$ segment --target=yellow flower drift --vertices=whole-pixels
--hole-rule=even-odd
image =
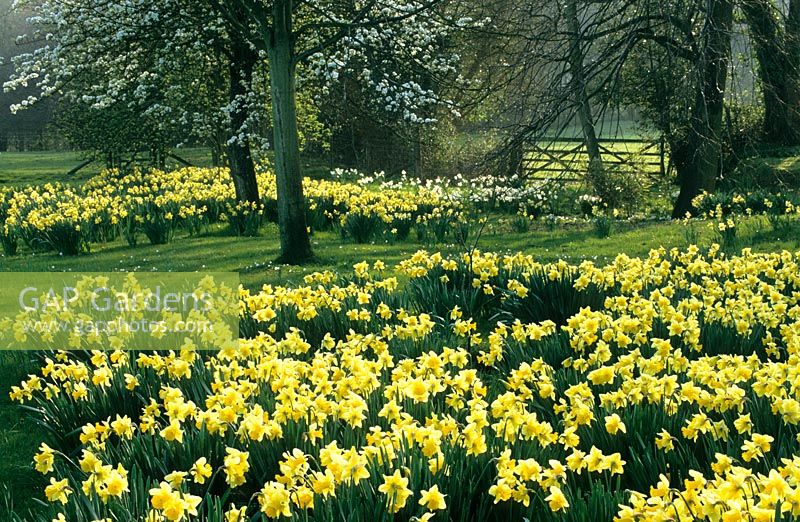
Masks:
[[[692,247],[685,251],[655,250],[642,260],[621,256],[606,266],[539,263],[529,256],[476,253],[453,257],[418,251],[391,271],[381,262],[360,263],[344,278],[330,272],[309,274],[300,286],[240,290],[241,343],[205,354],[184,346],[158,353],[98,352],[49,354],[39,372],[11,389],[11,399],[36,406],[59,432],[75,434],[74,446],[40,446],[31,464],[50,479],[43,495],[66,516],[91,504],[93,517],[125,512],[137,520],[245,520],[252,517],[375,520],[543,520],[552,518],[638,520],[768,520],[800,514],[800,253],[722,255],[715,246],[705,251]]]
[[[257,168],[257,182],[262,196],[260,202],[237,202],[228,168],[203,168],[189,167],[167,172],[159,170],[120,172],[114,169],[103,172],[77,188],[59,183],[0,190],[0,238],[20,239],[33,250],[50,249],[66,254],[76,254],[88,251],[91,243],[103,243],[122,237],[131,245],[137,245],[137,236],[144,234],[154,244],[169,242],[177,229],[193,235],[211,223],[227,222],[237,234],[253,235],[264,220],[276,220],[277,191],[274,176],[266,164]],[[303,183],[309,224],[312,230],[338,227],[342,234],[358,242],[365,242],[379,235],[389,240],[404,239],[413,225],[420,233],[427,233],[428,228],[440,240],[456,226],[461,213],[460,205],[436,188],[413,185],[400,188],[367,187],[354,183],[306,178]]]

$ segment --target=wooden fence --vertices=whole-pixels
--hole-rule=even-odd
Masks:
[[[588,167],[588,154],[582,138],[542,138],[539,142],[528,145],[523,154],[521,169],[526,178],[535,180],[582,181]],[[669,159],[664,140],[620,139],[602,139],[599,143],[603,165],[615,168],[625,166],[638,169],[651,176],[664,176],[669,170]]]
[[[67,142],[60,134],[52,130],[43,128],[38,130],[28,129],[16,129],[0,128],[0,152],[19,152],[42,151],[64,151],[69,149]]]

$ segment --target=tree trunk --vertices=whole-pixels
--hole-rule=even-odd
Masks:
[[[582,130],[589,160],[589,175],[602,174],[603,166],[599,144],[595,129],[590,101],[586,89],[586,83],[584,71],[584,58],[581,43],[581,32],[580,24],[577,14],[577,0],[568,0],[565,7],[565,13],[570,39],[570,46],[569,65],[571,80],[571,86],[577,108],[578,117]]]
[[[797,129],[792,123],[796,118],[796,110],[789,98],[792,91],[797,89],[797,82],[791,80],[791,71],[792,65],[789,59],[784,34],[778,19],[779,13],[773,0],[744,0],[741,5],[753,39],[758,65],[758,72],[764,99],[764,137],[767,142],[783,145],[797,144],[800,137]]]
[[[413,133],[413,139],[412,149],[413,155],[413,168],[415,175],[418,179],[423,179],[423,154],[422,131],[418,126]]]
[[[241,130],[245,125],[248,117],[248,111],[245,98],[249,90],[252,79],[253,70],[257,62],[257,54],[249,48],[247,43],[234,39],[231,44],[231,58],[229,68],[229,94],[232,107],[230,116],[231,120],[231,135],[227,146],[230,171],[234,186],[237,201],[259,203],[259,192],[249,140],[246,136],[239,137]]]
[[[511,143],[510,143],[508,148],[509,152],[506,159],[505,169],[506,176],[511,177],[524,174],[523,170],[525,153],[525,142],[521,139],[516,139]]]
[[[710,0],[705,26],[700,57],[697,68],[698,72],[697,91],[686,143],[690,149],[685,152],[685,160],[677,163],[680,192],[673,209],[673,218],[681,218],[693,210],[692,201],[701,192],[713,192],[719,172],[721,156],[721,139],[727,74],[731,48],[731,31],[733,15],[733,6],[731,0]]]
[[[785,26],[785,43],[787,62],[786,101],[789,111],[790,124],[793,128],[799,143],[800,141],[800,0],[789,0],[789,10]]]
[[[211,152],[211,158],[212,166],[216,168],[221,165],[222,156],[221,151],[221,147],[217,140],[209,138],[206,142]]]
[[[293,54],[292,29],[292,0],[274,0],[272,9],[273,23],[271,39],[268,48],[270,71],[278,213],[281,253],[279,260],[284,263],[299,264],[313,257],[307,229],[300,162],[296,112],[295,85],[295,66]]]
[[[698,153],[698,144],[692,141],[694,134],[690,132],[689,135],[670,140],[670,157],[677,173],[678,182],[680,189],[677,199],[674,205],[672,215],[672,219],[681,219],[694,212],[692,200],[703,191],[701,178],[698,174],[695,158]]]

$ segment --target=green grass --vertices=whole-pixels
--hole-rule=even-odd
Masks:
[[[94,163],[82,169],[72,176],[66,176],[69,171],[84,161],[84,157],[80,153],[66,152],[0,152],[0,185],[28,185],[59,181],[74,184],[78,184],[95,175],[101,170],[99,164]]]
[[[598,137],[602,139],[648,139],[647,135],[651,133],[643,129],[637,120],[623,119],[617,120],[609,117],[608,121],[598,122],[595,126],[595,131]],[[575,138],[580,138],[584,135],[582,128],[578,123],[565,127],[562,133],[562,137]],[[554,135],[555,129],[547,135]]]
[[[800,157],[795,150],[790,150],[791,155],[784,157],[756,157],[746,159],[739,164],[734,172],[724,184],[740,190],[750,190],[761,187],[777,187],[773,190],[796,189],[800,184]]]
[[[325,269],[349,271],[357,261],[382,259],[389,267],[421,248],[455,254],[462,250],[456,245],[430,245],[412,240],[395,244],[380,243],[360,245],[344,243],[335,232],[316,233],[312,239],[317,258],[313,263],[300,267],[279,266],[272,263],[278,254],[277,228],[271,224],[265,227],[261,237],[243,238],[229,236],[221,225],[198,237],[178,237],[168,245],[130,247],[120,241],[102,245],[93,245],[93,253],[74,257],[64,257],[53,254],[25,254],[12,258],[0,258],[0,269],[7,271],[235,271],[240,273],[243,284],[254,289],[264,283],[283,284],[300,283],[304,274]],[[596,238],[590,223],[568,224],[552,232],[539,223],[527,233],[510,233],[502,230],[495,215],[477,244],[479,249],[506,252],[520,251],[531,254],[543,262],[564,259],[574,263],[588,258],[602,265],[621,253],[639,257],[658,247],[686,247],[685,226],[674,222],[615,223],[611,238]],[[32,469],[31,459],[45,433],[21,414],[19,407],[10,403],[8,395],[9,388],[37,369],[29,354],[8,353],[0,355],[0,441],[0,483],[11,491],[18,514],[37,509],[35,497],[42,498],[43,478]],[[796,222],[788,240],[769,231],[765,218],[750,218],[739,225],[740,244],[736,247],[749,246],[758,251],[800,249],[800,223]],[[700,244],[710,244],[715,237],[707,224],[699,224]],[[7,509],[0,501],[0,513]]]
[[[195,237],[179,236],[170,244],[157,246],[146,244],[131,248],[121,240],[106,244],[93,244],[91,254],[73,257],[25,252],[13,258],[0,257],[0,271],[239,271],[243,285],[254,289],[264,283],[287,284],[299,283],[305,274],[319,270],[330,269],[347,272],[359,261],[381,259],[390,267],[420,249],[456,254],[463,250],[455,244],[433,245],[413,240],[394,244],[381,243],[360,245],[343,242],[336,232],[316,233],[312,239],[316,257],[313,263],[300,267],[289,267],[272,264],[279,250],[276,226],[271,224],[263,228],[261,237],[243,238],[230,236],[223,225],[214,225],[204,234]],[[600,264],[610,261],[620,253],[641,257],[657,247],[685,247],[687,243],[684,225],[670,222],[615,223],[611,237],[603,239],[595,237],[591,224],[583,222],[561,226],[553,232],[540,223],[527,233],[511,233],[499,225],[499,217],[494,215],[476,247],[486,251],[513,252],[520,251],[531,254],[541,261],[565,260],[576,263],[589,258]],[[44,435],[42,429],[25,417],[20,408],[9,401],[8,390],[28,374],[38,371],[32,353],[0,353],[0,456],[0,522],[12,507],[3,503],[4,496],[14,498],[13,508],[22,515],[38,507],[35,499],[43,496],[44,479],[32,469],[32,457]],[[21,185],[57,181],[78,183],[99,172],[101,165],[92,164],[69,179],[64,174],[82,160],[79,153],[0,153],[0,185]],[[758,251],[800,250],[800,223],[796,222],[789,237],[779,237],[770,230],[764,218],[743,219],[739,229],[740,247],[749,246]],[[178,152],[180,156],[199,166],[211,161],[207,152],[201,149],[189,149]],[[307,161],[304,166],[307,174],[313,175],[325,172],[327,167],[319,162]],[[708,245],[715,236],[708,226],[700,225],[700,243]]]
[[[463,248],[454,244],[435,245],[416,240],[413,236],[404,242],[359,244],[343,241],[337,232],[319,232],[311,236],[316,258],[312,263],[299,267],[272,264],[280,252],[275,224],[267,224],[259,237],[237,237],[229,235],[224,225],[212,225],[206,233],[196,236],[178,235],[172,243],[165,245],[151,245],[144,242],[133,248],[121,240],[103,244],[93,244],[91,253],[73,257],[49,253],[39,254],[25,253],[11,258],[0,256],[0,271],[232,271],[241,273],[242,283],[251,288],[266,282],[285,284],[298,283],[306,273],[324,269],[351,270],[353,264],[365,260],[381,259],[389,265],[395,264],[420,249],[458,254]],[[611,237],[602,239],[595,236],[592,225],[581,221],[564,225],[551,232],[541,224],[537,224],[527,233],[514,233],[501,226],[495,215],[477,243],[479,250],[506,252],[525,252],[544,262],[562,259],[576,263],[588,258],[600,263],[609,262],[620,253],[641,257],[657,247],[684,247],[687,243],[684,224],[671,222],[615,222]],[[751,218],[740,223],[741,245],[764,251],[800,248],[800,235],[791,233],[789,238],[775,238],[764,218]],[[701,243],[710,244],[713,240],[713,233],[707,224],[700,224]]]
[[[95,161],[69,176],[68,172],[79,165],[86,159],[86,154],[79,152],[0,152],[0,186],[25,186],[56,182],[79,185],[102,171],[106,166],[101,162]],[[213,166],[210,150],[202,148],[175,149],[174,154],[195,166],[204,167]],[[319,177],[326,175],[330,170],[329,165],[320,159],[312,158],[303,158],[304,175]],[[178,168],[184,166],[172,157],[166,160],[166,170]],[[272,154],[268,152],[266,160],[271,160]]]
[[[62,182],[76,185],[84,182],[101,171],[106,166],[101,162],[95,161],[69,176],[68,172],[82,163],[87,157],[84,153],[78,152],[0,152],[0,186],[17,185],[15,186],[41,184],[49,182]],[[205,149],[189,148],[176,150],[175,154],[187,161],[198,166],[211,166],[211,154]],[[167,168],[174,168],[181,165],[174,159],[169,158],[167,162]]]
[[[20,514],[36,509],[39,505],[32,499],[36,497],[43,498],[43,489],[47,483],[43,476],[33,470],[32,459],[40,443],[45,437],[42,428],[34,423],[32,419],[21,412],[20,406],[9,399],[8,392],[11,386],[26,378],[27,374],[37,372],[37,367],[30,353],[20,352],[5,352],[0,355],[0,428],[0,454],[4,457],[0,461],[0,521],[6,520],[4,515],[14,510]]]

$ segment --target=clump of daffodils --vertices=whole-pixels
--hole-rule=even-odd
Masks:
[[[800,253],[783,252],[726,256],[716,245],[707,250],[655,250],[642,259],[621,255],[608,265],[539,262],[531,256],[473,252],[459,257],[420,251],[391,268],[379,261],[357,263],[347,278],[328,272],[308,274],[300,286],[266,286],[256,291],[240,290],[243,338],[237,346],[202,355],[190,348],[135,356],[120,350],[75,354],[60,351],[45,358],[40,372],[11,389],[12,399],[52,411],[93,411],[113,392],[135,405],[136,415],[115,411],[75,427],[76,448],[41,444],[31,464],[50,481],[42,494],[57,507],[91,505],[104,510],[125,509],[149,520],[193,520],[212,508],[227,520],[320,516],[352,508],[354,517],[369,517],[356,506],[369,505],[387,515],[421,520],[507,514],[530,518],[540,509],[583,516],[592,511],[586,497],[605,499],[619,521],[705,518],[716,521],[800,515],[800,391]],[[138,500],[146,483],[147,505]]]

